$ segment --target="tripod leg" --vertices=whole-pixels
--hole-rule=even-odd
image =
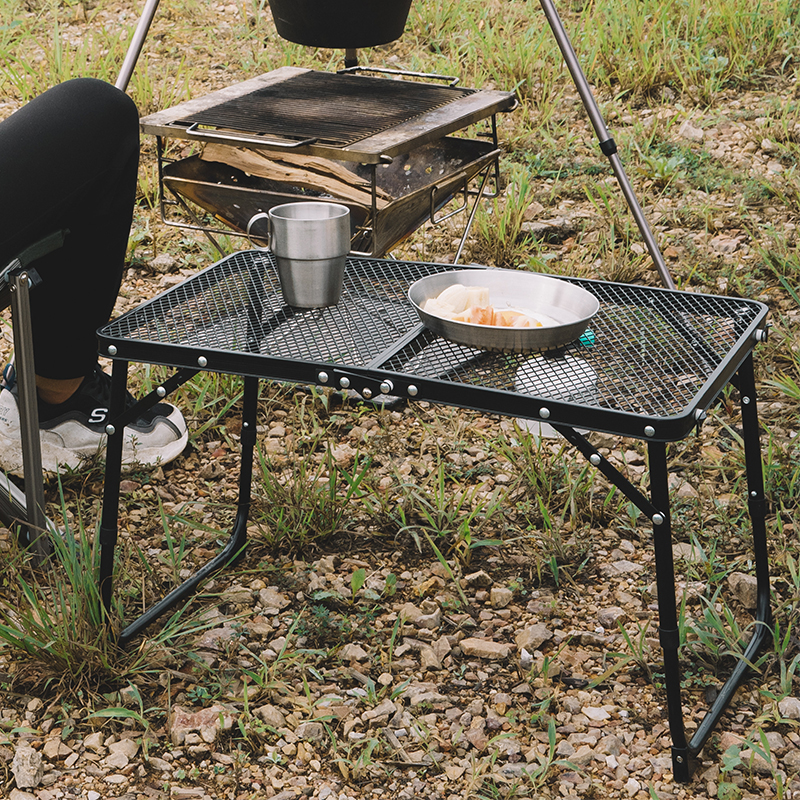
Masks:
[[[674,283],[652,232],[637,199],[617,153],[616,144],[607,129],[601,114],[564,27],[552,0],[539,0],[547,19],[600,143],[600,149],[609,159],[613,171],[651,257],[661,277],[662,281],[667,288],[675,289]]]
[[[126,90],[154,16],[159,4],[160,0],[147,0],[143,13],[136,28],[118,77],[115,86],[122,91]]]

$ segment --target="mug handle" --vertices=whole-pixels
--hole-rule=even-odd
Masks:
[[[270,218],[268,213],[264,212],[259,212],[252,216],[247,224],[246,233],[248,240],[253,248],[259,250],[270,250],[272,234]],[[267,241],[267,247],[260,247],[254,244],[251,235],[251,229],[254,223],[262,219],[268,219],[268,228],[266,237]]]

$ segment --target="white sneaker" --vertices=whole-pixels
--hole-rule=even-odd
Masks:
[[[104,454],[107,440],[105,429],[108,421],[110,393],[110,377],[97,365],[94,371],[68,401],[57,406],[39,403],[42,462],[44,471],[59,472],[78,469],[86,462]],[[125,428],[123,443],[123,465],[153,466],[174,460],[184,449],[188,440],[188,430],[181,412],[170,403],[158,403]],[[17,386],[0,390],[0,470],[23,478],[22,451]],[[134,401],[129,395],[129,404]]]

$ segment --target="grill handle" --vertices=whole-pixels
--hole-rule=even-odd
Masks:
[[[218,131],[206,132],[198,128],[200,123],[194,123],[186,128],[186,133],[191,134],[191,138],[202,140],[207,140],[216,142],[223,141],[228,143],[264,146],[286,149],[293,149],[308,145],[314,144],[318,141],[318,137],[314,137],[296,142],[290,142],[269,140],[257,137],[248,137],[236,135],[229,135],[223,134]]]
[[[447,82],[450,88],[454,87],[460,82],[460,77],[437,74],[385,68],[358,66],[352,66],[341,70],[337,70],[337,74],[352,74],[365,72],[410,77],[422,78]]]

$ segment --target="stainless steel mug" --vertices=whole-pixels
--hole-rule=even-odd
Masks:
[[[275,256],[284,301],[290,306],[302,308],[319,308],[334,305],[340,300],[347,253],[350,253],[350,229],[349,208],[339,204],[323,202],[298,202],[275,206],[266,213],[255,214],[249,221],[247,231],[249,236],[253,223],[260,219],[269,218],[268,246]]]

